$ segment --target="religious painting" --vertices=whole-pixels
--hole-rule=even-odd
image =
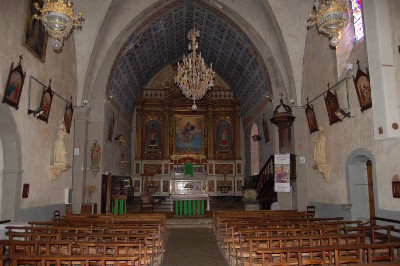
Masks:
[[[98,171],[99,169],[99,165],[101,158],[101,148],[99,144],[98,145],[97,140],[94,140],[93,144],[90,149],[91,155],[91,161],[90,170],[94,171]]]
[[[307,119],[308,124],[310,133],[311,134],[314,132],[318,131],[318,127],[314,111],[313,106],[308,103],[307,103],[306,107],[305,112]]]
[[[229,151],[230,149],[230,138],[231,134],[230,131],[230,127],[229,123],[225,120],[221,120],[217,125],[218,139],[218,147],[219,151]]]
[[[42,109],[42,110],[39,114],[38,119],[45,121],[47,123],[48,123],[49,113],[50,115],[51,106],[54,94],[54,93],[51,88],[51,81],[50,79],[50,83],[47,89],[45,91],[43,88],[43,91],[40,105],[40,109]]]
[[[352,77],[354,82],[357,95],[361,109],[361,112],[372,107],[372,103],[371,90],[370,84],[369,73],[368,68],[366,68],[366,73],[365,73],[361,70],[359,65],[360,61],[357,61],[358,67],[357,74],[356,72],[356,77]]]
[[[140,180],[134,180],[134,192],[140,192]]]
[[[65,111],[64,118],[64,122],[65,128],[68,134],[70,133],[71,124],[73,115],[73,106],[71,102],[69,103],[68,103]]]
[[[203,147],[202,138],[204,126],[204,120],[203,116],[197,115],[176,115],[176,125],[175,123],[176,130],[175,139],[176,137],[175,146],[175,150],[176,154],[203,154]]]
[[[12,61],[7,81],[3,98],[3,103],[6,103],[13,107],[17,109],[19,108],[19,103],[26,73],[27,72],[23,72],[22,68],[21,63],[22,56],[20,56],[20,61],[18,65],[14,68],[13,67],[14,63]]]
[[[265,142],[266,143],[270,140],[268,128],[268,124],[266,119],[265,121],[263,117],[263,124],[262,122],[264,136]]]
[[[160,127],[158,121],[154,120],[149,120],[146,125],[146,146],[148,151],[157,151],[159,146]]]
[[[326,97],[325,95],[324,97],[330,123],[330,125],[331,125],[342,120],[337,116],[336,116],[335,112],[339,109],[339,105],[337,95],[335,90],[335,93],[331,92],[328,85],[328,89]]]
[[[45,0],[29,0],[25,25],[24,40],[24,44],[28,49],[30,51],[44,63],[46,54],[47,42],[47,32],[43,24],[38,20],[33,18],[34,14],[40,16],[40,12],[36,9],[34,5],[35,3],[39,4],[40,8],[42,8]]]

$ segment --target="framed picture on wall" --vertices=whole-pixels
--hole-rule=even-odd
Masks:
[[[40,107],[42,110],[37,118],[44,121],[47,123],[48,123],[49,113],[50,115],[51,106],[54,94],[54,93],[51,88],[51,80],[50,80],[48,88],[45,90],[43,89],[42,97],[41,100]]]
[[[339,109],[339,105],[337,96],[336,91],[334,94],[329,88],[329,83],[328,85],[328,89],[326,97],[325,95],[324,97],[328,115],[329,120],[331,125],[337,122],[341,121],[341,119],[337,116],[336,116],[335,112]]]
[[[307,103],[305,111],[310,132],[311,135],[313,132],[318,131],[318,127],[315,115],[313,108],[313,106],[308,103],[308,99],[307,98]]]
[[[25,47],[44,63],[45,62],[47,43],[47,32],[43,24],[38,20],[33,18],[34,14],[40,16],[40,12],[35,8],[35,3],[39,4],[40,8],[42,8],[45,0],[29,0],[28,3],[27,13],[25,23],[24,39],[24,43]]]
[[[66,130],[69,135],[70,131],[71,125],[73,114],[73,106],[71,101],[70,103],[68,103],[65,111],[64,118],[64,123]]]
[[[353,75],[353,80],[354,82],[357,95],[361,109],[361,112],[372,107],[372,103],[371,90],[370,84],[369,73],[368,68],[366,68],[366,73],[361,70],[359,65],[360,61],[357,60],[358,69],[355,78]]]
[[[12,61],[11,65],[6,85],[2,102],[8,104],[13,107],[17,109],[19,108],[19,103],[26,73],[27,72],[23,72],[21,63],[22,57],[23,56],[20,56],[20,60],[18,65],[14,68],[13,69],[14,64]]]

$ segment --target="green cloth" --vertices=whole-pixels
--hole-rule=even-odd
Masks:
[[[193,175],[193,163],[189,162],[191,161],[186,161],[188,162],[185,162],[184,169],[184,174],[187,175]]]

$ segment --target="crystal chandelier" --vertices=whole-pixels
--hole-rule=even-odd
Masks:
[[[345,23],[347,20],[347,2],[340,0],[322,0],[322,6],[319,5],[320,1],[316,0],[314,2],[314,12],[310,14],[308,21],[308,28],[315,26],[317,26],[318,31],[326,35],[330,38],[330,45],[335,48],[338,46],[339,42],[340,33],[343,28]]]
[[[192,111],[196,111],[197,107],[195,103],[197,99],[198,100],[202,99],[208,90],[210,90],[213,85],[213,80],[215,77],[215,73],[212,69],[212,62],[208,69],[202,57],[201,58],[201,53],[197,54],[196,51],[198,48],[198,44],[196,40],[200,35],[200,32],[193,27],[189,32],[187,37],[190,42],[188,46],[188,50],[192,51],[186,58],[183,54],[183,60],[181,66],[178,61],[178,66],[177,73],[174,78],[175,83],[178,85],[184,95],[189,99],[193,101]]]
[[[35,8],[40,12],[40,16],[36,14],[32,17],[35,19],[41,20],[52,41],[53,49],[57,51],[62,49],[63,43],[64,38],[68,38],[74,28],[80,30],[82,26],[84,19],[81,13],[78,13],[78,17],[74,17],[72,6],[72,2],[69,0],[47,0],[41,9],[38,3],[34,3]]]

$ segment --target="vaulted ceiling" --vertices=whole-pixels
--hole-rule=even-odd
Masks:
[[[188,53],[187,47],[188,43],[187,33],[193,26],[193,20],[195,16],[195,27],[200,31],[199,50],[208,65],[212,62],[214,70],[227,82],[234,92],[236,97],[240,99],[242,108],[244,114],[260,101],[264,95],[271,95],[267,70],[259,54],[244,30],[240,28],[217,8],[202,1],[185,0],[173,2],[158,12],[133,31],[115,61],[109,77],[108,88],[110,93],[121,107],[128,115],[132,116],[134,111],[134,98],[140,94],[141,90],[154,75],[168,64],[174,65],[178,61],[182,60],[182,55]]]

